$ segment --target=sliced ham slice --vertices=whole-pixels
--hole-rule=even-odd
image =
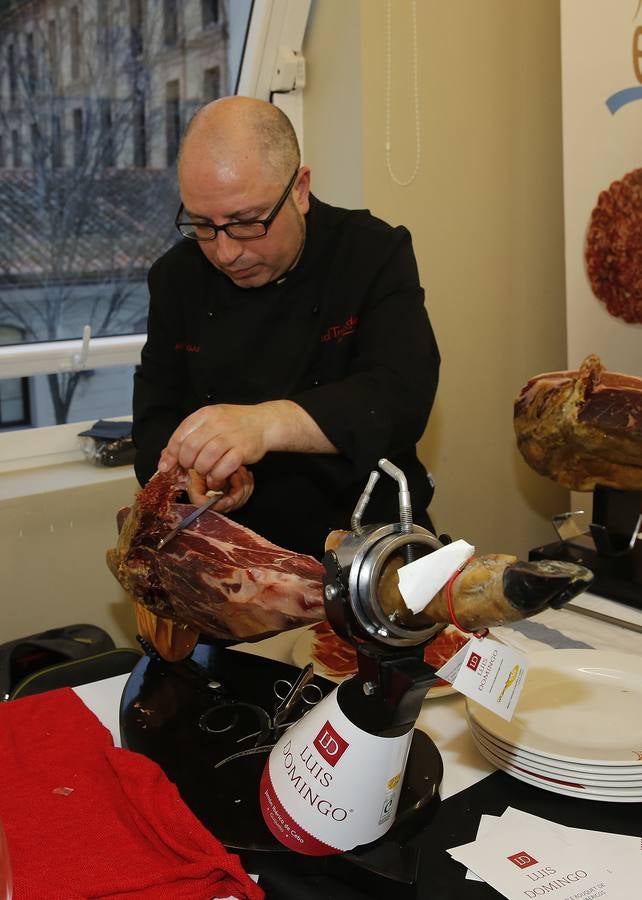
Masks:
[[[224,639],[257,640],[274,633],[320,620],[324,617],[322,577],[325,569],[316,559],[279,547],[213,510],[208,510],[160,550],[156,549],[159,540],[196,507],[175,502],[187,483],[185,472],[175,471],[155,476],[137,496],[134,506],[119,513],[120,532],[116,548],[108,551],[107,562],[112,572],[132,598],[160,617],[170,619],[205,635]]]

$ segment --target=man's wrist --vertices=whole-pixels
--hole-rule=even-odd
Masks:
[[[290,400],[278,400],[276,401],[267,401],[259,405],[266,418],[265,438],[269,450],[285,452],[309,452],[334,453],[338,452],[314,420],[301,406]]]

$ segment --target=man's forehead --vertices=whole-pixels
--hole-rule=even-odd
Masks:
[[[218,177],[210,171],[199,177],[186,176],[180,179],[181,195],[186,209],[193,214],[205,215],[211,218],[214,214],[221,218],[233,218],[269,208],[275,201],[275,193],[282,187],[277,179],[267,173],[261,174],[237,173],[223,177]]]

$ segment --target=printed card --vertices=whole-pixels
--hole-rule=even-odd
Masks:
[[[436,672],[437,676],[451,683],[456,690],[509,721],[512,717],[525,682],[528,664],[525,656],[513,648],[502,644],[489,637],[479,638],[474,637],[443,666]]]
[[[620,854],[627,857],[625,867],[633,866],[637,872],[636,879],[639,883],[642,879],[642,839],[636,835],[627,835],[570,827],[537,816],[515,808],[508,807],[501,817],[485,814],[481,815],[476,840],[489,836],[498,823],[508,824],[515,827],[532,828],[544,830],[551,834],[557,834],[570,844],[578,844],[593,852],[607,856],[610,864],[619,868],[622,863],[616,859]],[[469,868],[466,874],[466,879],[483,881]]]
[[[536,824],[503,817],[486,836],[450,851],[451,855],[510,900],[535,900],[540,897],[552,895],[559,900],[637,900],[639,887],[639,876],[636,865],[628,858],[617,855],[614,863],[607,851],[603,852],[592,846],[573,843],[567,834],[550,828],[550,823],[541,820]]]

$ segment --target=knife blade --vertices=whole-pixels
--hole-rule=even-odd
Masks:
[[[187,516],[179,522],[177,526],[171,530],[168,534],[161,538],[155,550],[160,550],[180,532],[191,524],[213,505],[221,499],[225,492],[223,491],[212,491],[210,496],[206,503],[198,507]]]
[[[618,618],[584,607],[573,604],[566,604],[563,608],[566,610],[575,612],[581,615],[621,627],[635,632],[642,633],[642,625]]]

